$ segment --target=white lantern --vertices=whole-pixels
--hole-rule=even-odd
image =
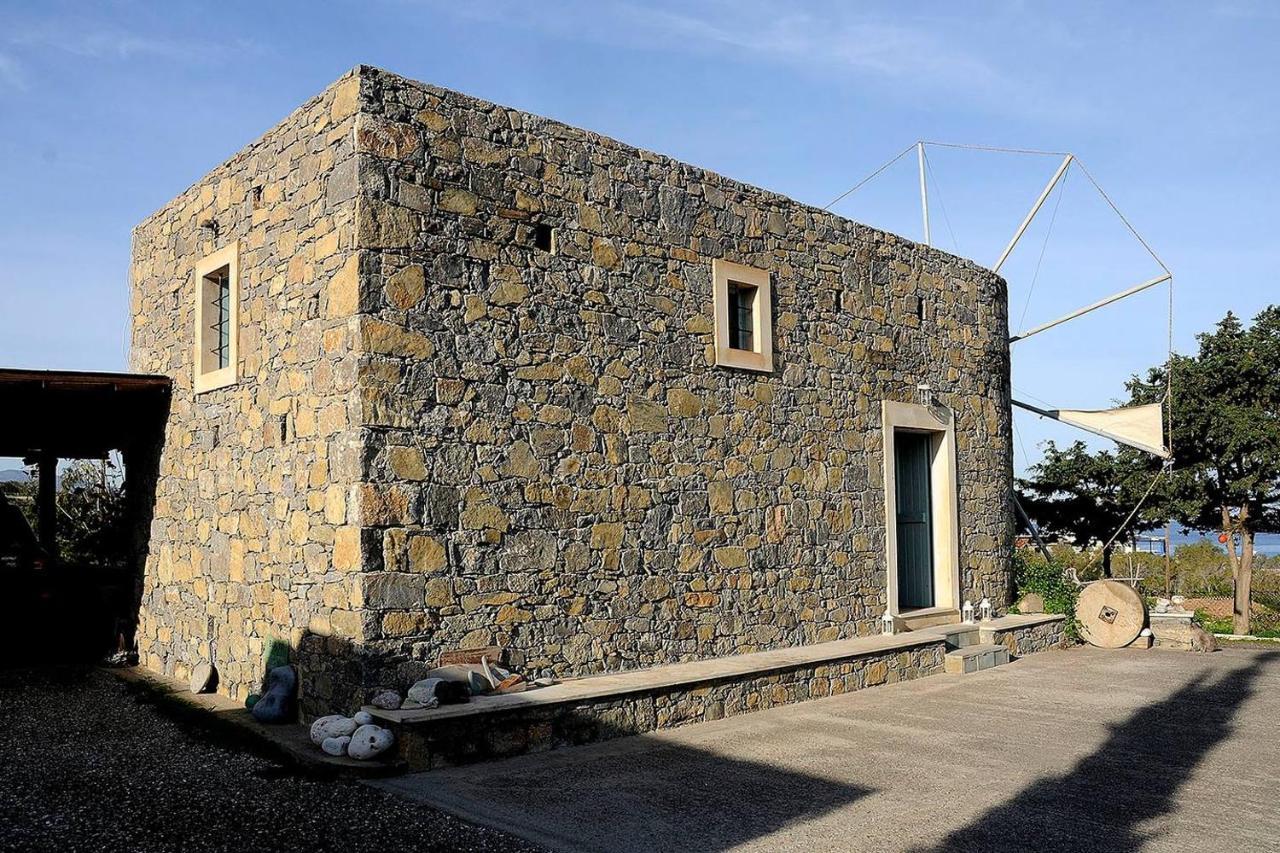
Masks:
[[[992,605],[989,598],[984,597],[980,603],[979,607],[980,607],[982,621],[990,621],[992,617]]]
[[[965,600],[962,610],[963,620],[964,624],[974,624],[974,609],[972,604],[969,600]]]
[[[885,635],[893,635],[895,631],[895,625],[894,618],[887,609],[881,617],[882,629],[882,633]]]

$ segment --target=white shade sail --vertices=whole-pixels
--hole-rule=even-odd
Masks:
[[[1171,453],[1164,441],[1164,423],[1163,404],[1157,403],[1103,410],[1093,410],[1043,409],[1015,400],[1014,405],[1043,416],[1052,418],[1167,459]]]

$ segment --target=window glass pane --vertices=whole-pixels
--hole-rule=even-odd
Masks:
[[[729,346],[733,349],[749,351],[753,350],[754,311],[757,288],[735,282],[728,282],[729,307]]]

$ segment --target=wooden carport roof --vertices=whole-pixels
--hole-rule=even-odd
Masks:
[[[101,458],[112,450],[126,451],[142,442],[154,442],[165,420],[171,389],[171,379],[157,375],[70,371],[49,371],[0,368],[0,456],[29,457],[44,453],[60,458]]]

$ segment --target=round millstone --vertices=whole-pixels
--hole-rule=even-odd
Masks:
[[[1113,580],[1100,580],[1087,585],[1081,590],[1076,607],[1076,617],[1080,625],[1082,635],[1089,643],[1102,648],[1121,648],[1132,642],[1139,634],[1145,624],[1145,610],[1143,602],[1136,590],[1121,582]]]

